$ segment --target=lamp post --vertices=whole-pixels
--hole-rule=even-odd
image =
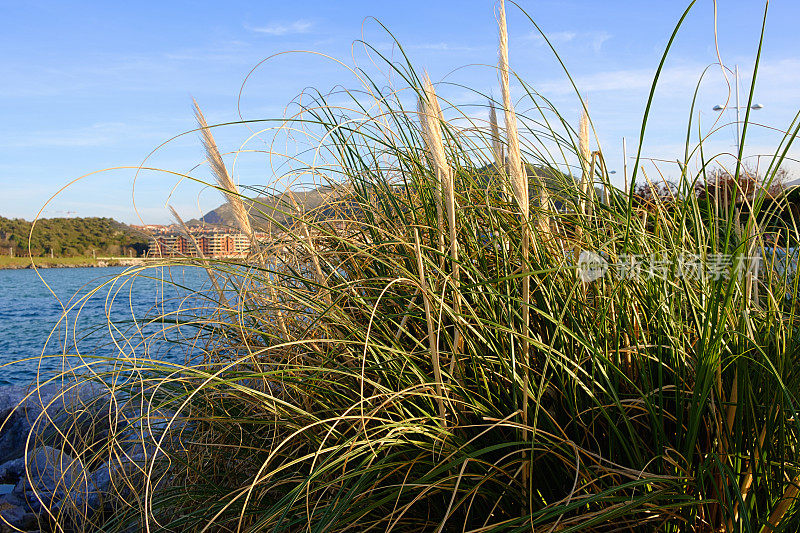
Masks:
[[[622,139],[623,170],[624,190],[627,197],[628,191],[628,176],[627,165],[626,144],[626,140],[624,136]]]
[[[739,91],[739,76],[738,65],[734,66],[735,90],[735,95],[736,103],[735,107],[736,113],[736,152],[738,157],[741,147],[740,145],[741,141],[741,135],[740,130],[741,126],[740,117],[740,109],[748,108],[745,106],[740,106]],[[715,111],[722,112],[730,106],[723,106],[718,104],[711,108]],[[750,109],[755,110],[759,110],[765,107],[761,104],[757,103],[750,106]]]
[[[758,295],[759,258],[750,257],[748,260],[748,267],[745,276],[745,292],[748,298],[752,302],[757,303]],[[748,106],[740,106],[739,91],[739,77],[738,64],[734,68],[736,109],[736,157],[741,158],[741,131],[740,110]],[[749,110],[761,110],[764,106],[759,103],[749,106]],[[725,110],[727,106],[715,105],[712,109],[717,112],[721,112]],[[753,253],[755,249],[755,244],[750,246],[749,255]],[[748,232],[754,228],[748,223],[747,228]],[[718,188],[715,188],[715,195],[717,192]],[[714,201],[718,203],[718,198]]]
[[[603,193],[602,198],[602,202],[607,205],[609,204],[609,195],[607,186],[605,181],[602,182]],[[616,174],[618,172],[615,170],[611,170],[606,172],[609,176],[612,175]]]

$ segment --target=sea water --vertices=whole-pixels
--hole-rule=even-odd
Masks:
[[[180,362],[190,355],[186,343],[170,342],[187,333],[172,325],[182,312],[191,313],[197,309],[196,292],[208,289],[208,274],[202,269],[191,267],[153,268],[127,270],[123,266],[106,268],[57,268],[34,270],[0,270],[0,385],[24,385],[86,362],[76,355],[107,357],[117,356],[158,358]],[[148,323],[146,319],[166,314],[168,318]]]

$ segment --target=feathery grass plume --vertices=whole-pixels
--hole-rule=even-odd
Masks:
[[[590,164],[591,154],[589,140],[589,120],[585,102],[583,103],[580,120],[579,129],[579,155],[581,171],[580,191],[581,195],[580,200],[580,210],[582,215],[586,215],[586,203],[588,198],[591,178],[590,173]]]
[[[250,239],[252,247],[257,248],[257,243],[248,212],[236,185],[230,176],[228,172],[211,130],[196,100],[193,99],[194,112],[200,131],[202,143],[205,149],[209,166],[216,181],[230,205],[238,227]]]
[[[529,185],[526,168],[523,167],[516,115],[510,91],[510,75],[508,37],[506,18],[505,0],[499,0],[499,70],[502,96],[504,105],[507,142],[509,173],[513,191],[524,220],[528,220],[530,211],[529,196]],[[542,237],[549,233],[550,223],[548,214],[549,210],[549,193],[543,178],[538,178],[539,203],[538,224]]]
[[[527,222],[529,215],[529,188],[526,173],[522,163],[521,151],[517,125],[517,120],[510,91],[508,51],[508,39],[506,22],[505,1],[501,0],[499,4],[499,71],[501,86],[501,92],[504,104],[505,120],[508,154],[508,169],[513,192],[524,222]]]
[[[583,100],[579,125],[578,153],[581,175],[579,186],[578,211],[581,217],[587,215],[587,202],[589,198],[589,186],[591,170],[590,160],[592,157],[590,150],[589,137],[589,125],[588,114],[586,108],[586,104]],[[575,241],[576,239],[574,254],[576,263],[583,246],[581,241],[583,234],[583,223],[578,223],[575,228]]]
[[[436,142],[433,140],[436,136],[435,132],[431,130],[431,110],[427,101],[427,94],[423,86],[423,93],[417,102],[418,112],[423,140],[428,151],[431,155],[435,169],[435,178],[432,189],[434,194],[434,198],[437,218],[437,227],[436,231],[439,245],[439,251],[443,259],[445,244],[445,238],[443,230],[445,226],[445,221],[442,191],[443,187],[442,180],[442,176],[439,170],[439,166],[436,161],[437,156],[434,152]],[[439,138],[441,138],[440,126],[437,121],[437,126],[439,133]],[[442,154],[438,157],[444,157],[443,147]]]
[[[250,242],[250,255],[255,254],[261,264],[265,264],[266,260],[261,253],[254,229],[251,224],[249,214],[239,193],[238,188],[230,176],[225,165],[210,128],[196,100],[193,99],[194,112],[201,134],[201,138],[212,173],[219,187],[223,192],[231,208],[240,231],[247,235]],[[281,304],[278,298],[278,294],[272,281],[268,279],[264,281],[269,291],[271,299],[277,310],[278,322],[285,338],[289,339],[289,332],[283,313],[280,309]],[[264,297],[257,296],[261,301]]]
[[[456,209],[454,173],[447,161],[441,127],[443,120],[443,114],[434,88],[427,74],[423,80],[424,101],[419,102],[424,112],[421,117],[425,123],[424,127],[426,143],[434,164],[437,184],[441,188],[446,210],[453,291],[453,302],[455,315],[460,316],[459,256],[456,221]],[[461,343],[459,327],[456,323],[455,327],[456,347],[451,359],[450,366],[451,374],[458,356],[458,350]]]
[[[437,180],[439,198],[446,204],[448,221],[450,217],[450,209],[453,205],[453,180],[452,171],[447,161],[442,135],[441,124],[441,111],[435,91],[430,79],[426,76],[423,81],[424,99],[420,100],[419,106],[422,111],[421,118],[424,122],[424,135],[428,151],[431,155]]]

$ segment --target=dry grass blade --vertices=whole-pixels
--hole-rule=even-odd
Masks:
[[[800,475],[794,478],[786,488],[783,495],[778,503],[774,508],[768,519],[768,524],[761,529],[762,533],[776,530],[786,514],[796,501],[800,490]]]
[[[500,135],[496,106],[493,100],[489,101],[489,120],[491,135],[493,157],[498,170],[498,173],[501,177],[501,187],[506,194],[505,162],[504,147]]]
[[[197,241],[175,208],[171,204],[168,207],[173,217],[180,227],[187,238],[193,244],[197,256],[203,263],[203,267],[206,271],[213,286],[219,297],[220,306],[230,310],[229,303],[217,281],[217,277],[213,270],[208,265],[202,250]]]
[[[530,240],[528,187],[527,172],[523,168],[516,116],[510,90],[508,51],[508,38],[505,7],[505,1],[501,0],[499,6],[499,67],[502,97],[504,102],[508,155],[508,165],[512,188],[520,210],[522,226],[522,270],[528,270]],[[528,383],[529,354],[530,296],[530,276],[526,275],[522,277],[522,320],[521,351],[523,363],[522,414],[523,427],[528,427],[528,406],[530,394]],[[528,431],[523,431],[524,437]],[[527,469],[523,475],[526,477]]]
[[[421,249],[418,229],[414,228],[415,246],[415,252],[421,289],[423,296],[429,347],[434,376],[439,413],[443,423],[445,422],[446,412],[444,404],[443,387],[440,362],[437,341],[437,333],[434,326],[433,317],[430,300],[429,291],[424,270],[424,261]]]

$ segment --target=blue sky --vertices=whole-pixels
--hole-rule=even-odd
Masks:
[[[494,1],[323,2],[306,0],[247,2],[13,2],[0,0],[0,215],[32,219],[52,195],[72,179],[109,167],[138,165],[161,143],[194,127],[190,98],[197,98],[210,123],[236,121],[238,92],[246,75],[260,60],[280,51],[300,49],[322,52],[351,64],[354,41],[363,38],[388,53],[390,38],[370,17],[377,18],[395,34],[419,69],[426,69],[435,82],[463,83],[477,90],[498,94],[495,70],[497,42]],[[687,4],[682,1],[523,1],[519,3],[551,37],[589,102],[591,116],[610,167],[622,174],[621,138],[626,136],[630,155],[637,145],[640,122],[652,76],[671,31]],[[71,186],[43,209],[42,216],[111,216],[130,223],[168,221],[167,201],[188,219],[222,203],[218,194],[191,183],[176,184],[176,177],[161,173],[145,173],[137,177],[133,210],[133,171],[125,169],[96,173]],[[702,69],[715,62],[713,2],[700,0],[689,16],[666,65],[643,148],[648,156],[672,160],[682,154],[691,97]],[[795,0],[772,1],[755,100],[766,106],[752,117],[774,128],[785,128],[800,108],[800,39],[796,28],[800,6]],[[346,70],[318,56],[296,54],[279,57],[259,67],[247,84],[240,106],[245,118],[277,117],[306,86],[328,91],[337,85],[358,86]],[[577,123],[579,103],[555,59],[523,14],[509,5],[511,67]],[[740,65],[743,88],[749,86],[764,4],[751,0],[718,0],[719,50],[726,65]],[[168,143],[147,161],[149,165],[186,173],[204,159],[196,133]],[[717,117],[712,106],[725,100],[726,88],[716,68],[703,86],[695,116],[708,125]],[[271,181],[265,162],[252,157],[241,165],[237,180],[255,185]],[[752,130],[747,156],[773,151],[777,135],[769,129]],[[215,133],[223,150],[236,150],[250,133],[239,124]],[[483,104],[478,97],[456,87],[440,85],[440,94],[460,104]],[[708,145],[719,151],[732,150],[736,140],[732,126],[721,130]],[[367,67],[364,53],[355,53],[358,63]],[[661,169],[668,177],[674,169],[666,163]],[[800,179],[800,165],[787,166]]]

